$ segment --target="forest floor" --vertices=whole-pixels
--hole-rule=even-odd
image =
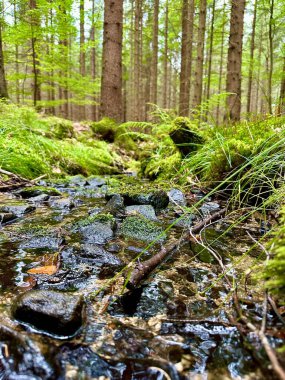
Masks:
[[[0,308],[0,377],[9,378],[25,377],[43,379],[78,378],[145,379],[237,379],[273,379],[283,373],[284,359],[279,351],[284,345],[284,296],[281,291],[276,296],[264,283],[264,264],[269,261],[268,241],[272,230],[278,230],[278,216],[283,197],[279,156],[284,160],[282,119],[271,120],[249,130],[240,128],[234,140],[226,131],[210,139],[193,126],[191,134],[202,146],[183,159],[183,151],[172,142],[177,138],[166,119],[156,126],[145,123],[126,123],[118,128],[109,121],[76,124],[57,118],[41,118],[28,108],[9,112],[9,107],[0,115],[2,154],[0,209],[1,224],[0,239]],[[262,159],[265,166],[255,176],[251,173],[251,191],[247,181],[248,166],[258,168]],[[236,181],[220,180],[211,184],[207,176],[210,170],[213,179],[221,175]],[[263,128],[264,139],[258,143],[251,138],[258,133],[258,128]],[[179,118],[175,123],[185,129],[185,119]],[[275,191],[267,186],[274,181],[279,181]],[[244,190],[235,192],[236,183]],[[279,128],[278,139],[273,138]]]

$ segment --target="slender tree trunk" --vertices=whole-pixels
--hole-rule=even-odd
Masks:
[[[5,99],[9,98],[8,97],[7,83],[6,80],[5,75],[4,56],[3,51],[2,32],[2,24],[0,21],[0,98]],[[2,10],[2,5],[0,8],[1,12]]]
[[[242,53],[242,46],[243,30],[244,20],[245,0],[232,0],[231,14],[230,29],[229,46],[228,50],[227,73],[226,91],[232,94],[227,97],[227,109],[228,117],[231,121],[236,122],[240,120],[241,106],[241,75]]]
[[[122,34],[123,12],[123,0],[105,0],[104,17],[103,55],[103,62],[101,84],[101,106],[100,113],[102,117],[105,116],[109,117],[119,122],[122,121],[123,116],[122,103]]]
[[[96,58],[95,37],[95,0],[92,0],[92,4],[91,25],[90,38],[91,44],[90,65],[91,77],[94,83],[96,79]],[[97,105],[95,104],[91,106],[91,119],[95,121],[96,119],[97,121]],[[97,100],[96,93],[94,93],[93,101],[96,103]]]
[[[141,79],[141,31],[142,11],[142,7],[141,0],[135,0],[135,14],[134,37],[134,71],[133,69],[134,75],[134,111],[133,109],[134,120],[141,120],[141,109],[142,109],[140,93],[141,93],[141,84],[142,86]]]
[[[204,52],[205,31],[206,25],[206,14],[207,0],[200,0],[199,24],[198,32],[197,53],[197,58],[195,74],[194,96],[193,99],[193,108],[194,108],[201,104],[202,99],[203,79],[203,74]]]
[[[256,85],[255,104],[255,113],[258,114],[259,96],[261,84],[260,78],[261,72],[261,62],[263,43],[263,21],[261,24],[259,40],[258,51],[258,57],[257,61],[258,63],[258,67],[256,79]]]
[[[226,5],[225,0],[224,0],[223,9],[222,29],[221,38],[220,58],[219,67],[219,75],[218,90],[218,94],[221,94],[222,90],[223,71],[224,61],[224,46],[225,34],[226,16],[225,18],[226,13],[225,11]],[[216,120],[217,124],[219,124],[220,116],[220,100],[218,100],[217,108],[216,113]]]
[[[209,99],[210,95],[211,76],[212,68],[212,64],[213,46],[214,32],[215,14],[216,0],[213,0],[212,7],[212,16],[211,21],[210,38],[209,54],[208,63],[208,69],[207,88],[206,99]]]
[[[16,82],[16,101],[18,105],[20,102],[20,93],[19,74],[19,46],[17,42],[16,41],[15,48],[15,64]],[[15,0],[14,0],[13,4],[14,20],[14,27],[17,28],[18,22],[17,9],[17,5]]]
[[[154,104],[157,104],[157,90],[158,68],[158,34],[159,30],[158,29],[159,7],[159,0],[154,0],[153,26],[152,47],[152,58],[151,65],[150,86],[150,102]]]
[[[251,113],[251,99],[252,91],[253,71],[254,54],[255,46],[255,36],[256,26],[257,6],[257,0],[255,0],[254,5],[254,10],[252,26],[251,41],[250,53],[249,72],[248,84],[247,99],[247,113]]]
[[[274,4],[274,0],[270,0],[270,9],[269,30],[269,69],[268,74],[269,72],[268,79],[268,103],[269,113],[271,114],[273,113],[272,106],[272,86],[273,66],[274,61],[273,58],[273,20]]]
[[[182,15],[182,32],[181,55],[180,82],[179,101],[179,114],[182,116],[189,116],[189,105],[190,87],[190,83],[192,64],[192,52],[193,30],[194,4],[194,0],[183,0]]]
[[[163,63],[163,101],[162,99],[163,108],[167,108],[168,88],[168,79],[169,81],[168,74],[168,21],[169,13],[168,0],[166,2],[165,11],[164,32],[164,42]]]
[[[39,69],[40,64],[38,58],[37,51],[37,36],[36,38],[37,33],[37,29],[38,29],[40,25],[40,21],[38,15],[34,14],[37,9],[37,4],[36,0],[30,0],[29,2],[30,10],[33,12],[31,16],[31,32],[32,36],[31,39],[32,55],[33,79],[34,77],[33,86],[33,103],[35,107],[37,107],[37,103],[41,100],[41,96],[40,75],[40,67]]]
[[[283,67],[281,83],[280,94],[279,104],[279,108],[278,113],[282,115],[285,111],[285,55],[283,58]]]
[[[83,78],[85,77],[86,73],[86,64],[85,43],[85,25],[84,14],[85,0],[80,0],[80,10],[79,8],[80,14],[80,73]],[[79,113],[79,119],[83,121],[86,117],[85,107],[86,106],[82,105],[79,108],[80,112]]]

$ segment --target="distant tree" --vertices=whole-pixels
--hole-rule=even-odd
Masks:
[[[2,22],[0,22],[0,98],[8,98],[8,96],[7,85],[5,76],[4,59],[3,53],[2,34]]]
[[[253,71],[254,58],[255,42],[256,27],[257,7],[257,0],[255,0],[254,5],[254,9],[252,27],[251,38],[250,53],[249,72],[248,81],[247,102],[247,113],[250,113],[251,109],[251,99],[252,91]]]
[[[101,117],[106,116],[111,118],[119,122],[123,117],[122,92],[122,34],[123,12],[123,0],[104,0],[104,24],[103,47],[102,67],[101,88],[101,106],[100,113]]]
[[[227,99],[227,115],[231,121],[235,122],[240,120],[241,106],[241,76],[242,54],[242,44],[244,20],[245,0],[232,0],[231,11],[230,30],[228,54],[227,65],[227,74],[226,91],[230,94]]]

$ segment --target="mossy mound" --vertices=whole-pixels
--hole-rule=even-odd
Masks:
[[[61,195],[60,191],[52,187],[38,186],[33,186],[29,187],[26,187],[16,191],[15,193],[25,199],[37,196],[41,194],[46,194],[52,196],[56,196]]]
[[[162,242],[166,237],[163,229],[155,223],[150,221],[142,216],[129,216],[123,221],[121,228],[120,233],[126,238],[148,242],[156,240],[158,242]]]

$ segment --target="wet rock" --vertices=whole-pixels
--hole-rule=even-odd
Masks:
[[[126,193],[121,195],[123,196],[125,201],[125,205],[129,206],[132,205],[152,205],[156,210],[160,210],[166,208],[169,202],[169,198],[166,192],[162,190],[158,190],[150,193],[135,193],[137,194]]]
[[[76,228],[83,236],[84,240],[88,243],[97,244],[103,244],[110,240],[114,236],[114,232],[116,225],[115,219],[109,214],[99,214],[85,219],[78,222]]]
[[[29,202],[36,203],[42,203],[48,201],[50,197],[48,194],[40,194],[40,195],[33,197],[29,198]]]
[[[87,179],[87,185],[91,188],[95,188],[100,187],[104,185],[106,185],[106,180],[102,178],[98,177],[90,177],[88,178]]]
[[[11,213],[0,213],[0,224],[5,224],[10,222],[17,218],[17,216],[15,214]]]
[[[123,236],[129,238],[137,240],[146,241],[152,241],[157,239],[158,243],[164,240],[166,236],[165,235],[162,228],[156,224],[141,216],[129,216],[123,221],[120,232]]]
[[[138,214],[141,215],[150,220],[157,220],[157,218],[153,206],[149,205],[134,205],[132,206],[127,206],[125,210],[126,214],[129,215],[134,215]]]
[[[193,214],[185,214],[178,217],[179,219],[175,226],[180,227],[187,228],[192,226],[194,221],[196,218],[197,217]]]
[[[51,334],[55,334],[59,336],[70,336],[75,334],[83,324],[83,299],[81,296],[44,290],[33,290],[25,293],[17,298],[13,306],[12,311],[14,318],[21,322],[23,322],[33,326],[38,329]]]
[[[36,207],[29,205],[6,205],[0,207],[0,213],[10,213],[15,215],[18,217],[20,217],[26,214],[33,212],[36,208]]]
[[[177,204],[181,206],[186,206],[187,202],[186,203],[186,199],[182,191],[178,189],[173,188],[167,193],[169,197],[171,203]]]
[[[69,185],[75,187],[80,186],[84,186],[88,184],[87,180],[81,175],[78,175],[71,177],[69,181]]]
[[[206,216],[210,214],[219,210],[220,206],[217,202],[205,202],[200,209],[200,210],[204,216]]]
[[[108,251],[114,253],[118,253],[120,252],[122,248],[120,244],[115,243],[112,243],[108,244],[105,246]]]
[[[49,205],[50,207],[62,210],[69,210],[75,207],[75,205],[74,201],[69,198],[52,198],[51,200],[50,198]]]
[[[51,196],[59,196],[60,194],[60,192],[56,189],[52,187],[38,186],[33,186],[31,187],[26,187],[16,191],[15,194],[25,199],[40,196],[38,195],[45,194]]]
[[[120,195],[115,193],[107,203],[104,209],[104,212],[112,214],[114,216],[119,216],[117,217],[124,215],[125,208],[124,207],[124,198]]]
[[[123,262],[116,256],[115,255],[108,252],[100,246],[93,244],[85,244],[81,247],[80,252],[80,256],[86,258],[90,259],[95,261],[95,266],[100,266],[104,264],[117,268],[117,269],[123,265]]]
[[[44,236],[33,236],[20,243],[19,248],[26,249],[34,249],[43,248],[54,249],[58,249],[61,244],[63,243],[64,239],[55,235],[46,235]]]

